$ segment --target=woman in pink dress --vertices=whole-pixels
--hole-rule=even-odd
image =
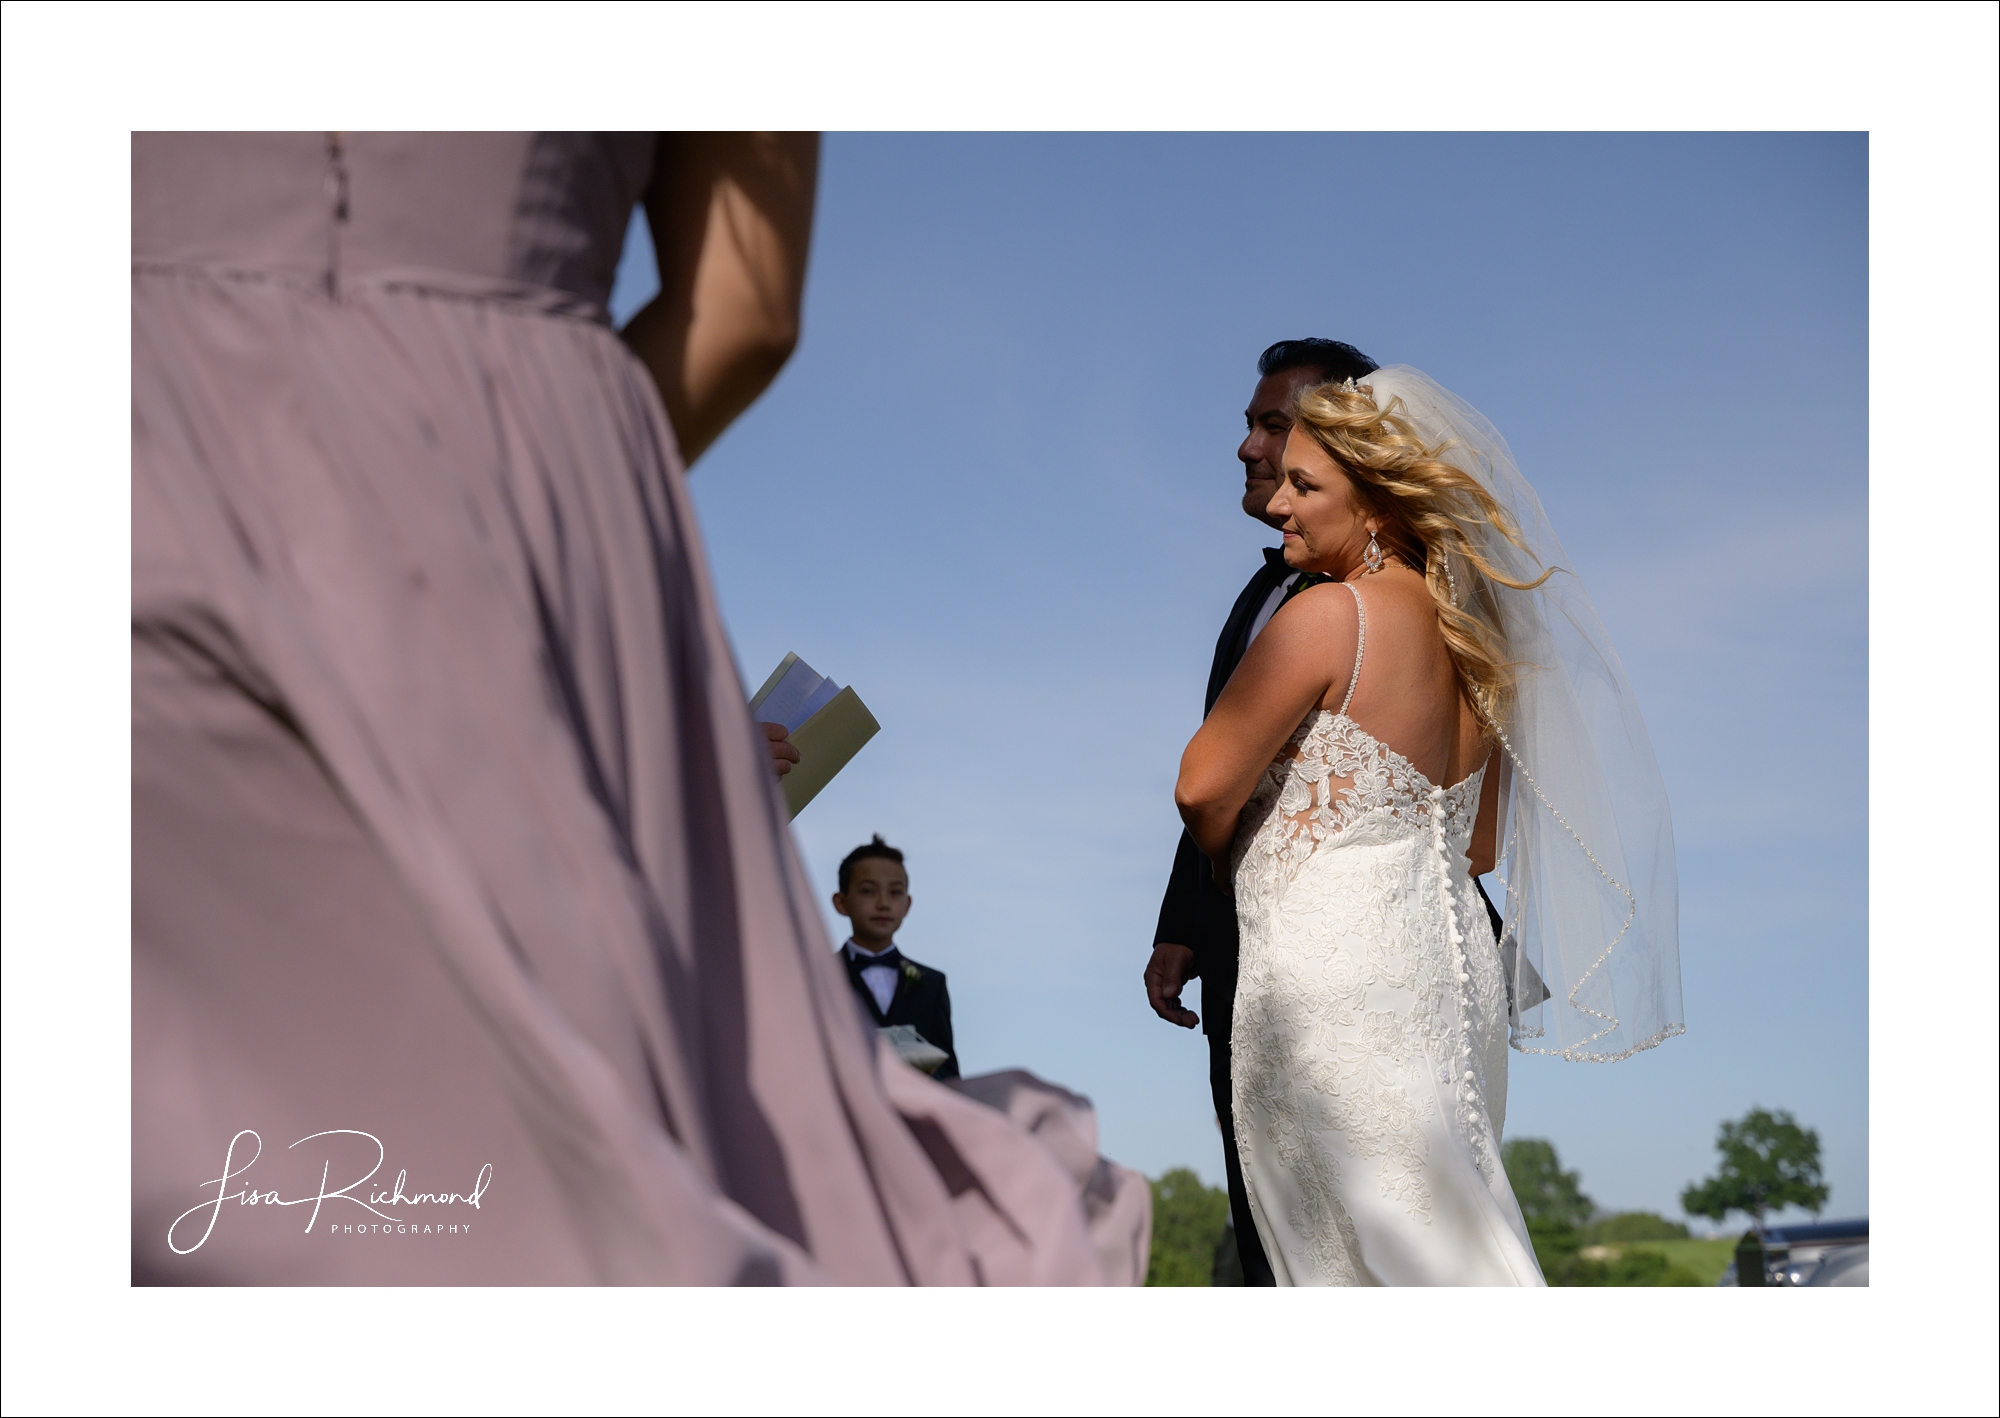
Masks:
[[[137,1283],[1071,1283],[1101,1278],[1072,1176],[1009,1117],[887,1062],[862,1027],[825,939],[719,619],[683,470],[781,367],[795,337],[818,145],[810,136],[135,134],[133,146],[133,1268]],[[659,250],[663,292],[620,339],[603,309],[634,200],[645,201]]]

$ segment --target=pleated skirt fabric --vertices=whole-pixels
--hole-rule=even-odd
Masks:
[[[673,435],[648,377],[607,325],[526,290],[403,273],[328,290],[268,273],[139,265],[133,284],[133,1272],[137,1283],[1090,1283],[1100,1276],[1068,1176],[1009,1119],[887,1061],[862,1025],[820,925],[719,618]]]

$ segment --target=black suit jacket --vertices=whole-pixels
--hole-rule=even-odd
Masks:
[[[1194,954],[1196,972],[1203,982],[1201,1015],[1205,1034],[1227,1038],[1238,955],[1237,920],[1233,901],[1214,886],[1211,864],[1184,829],[1181,836],[1156,927],[1155,943],[1171,942],[1187,946]],[[1211,709],[1248,648],[1250,628],[1267,597],[1291,572],[1278,548],[1264,551],[1264,564],[1239,593],[1217,641],[1205,697],[1204,718]]]
[[[1187,946],[1194,954],[1196,971],[1202,981],[1202,1031],[1221,1040],[1229,1036],[1239,948],[1235,903],[1215,886],[1211,864],[1184,829],[1181,836],[1156,927],[1155,944],[1171,942]],[[1207,716],[1248,648],[1250,629],[1267,596],[1291,574],[1280,549],[1266,548],[1263,565],[1241,591],[1219,636],[1208,682],[1203,717]],[[1503,922],[1481,883],[1475,880],[1496,940]]]
[[[959,1068],[953,1041],[950,1001],[944,973],[905,958],[898,973],[896,989],[886,1013],[877,1006],[874,996],[861,977],[861,964],[843,947],[841,953],[852,987],[871,1021],[879,1027],[910,1024],[928,1041],[946,1052],[948,1058],[931,1075],[938,1079],[959,1078]]]

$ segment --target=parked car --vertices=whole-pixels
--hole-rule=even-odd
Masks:
[[[1765,1286],[1832,1287],[1868,1287],[1868,1220],[1863,1218],[1845,1221],[1768,1227],[1759,1235],[1754,1229],[1746,1234],[1737,1249],[1737,1259],[1726,1268],[1718,1284],[1722,1286],[1739,1286],[1739,1266],[1760,1263]]]

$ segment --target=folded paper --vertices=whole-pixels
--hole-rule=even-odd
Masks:
[[[795,817],[881,728],[852,687],[843,687],[815,671],[794,653],[787,654],[749,703],[753,720],[783,724],[802,759],[779,781],[791,817]]]
[[[924,1038],[913,1025],[894,1025],[880,1028],[879,1032],[893,1047],[903,1062],[926,1073],[932,1073],[949,1058],[947,1052]]]

